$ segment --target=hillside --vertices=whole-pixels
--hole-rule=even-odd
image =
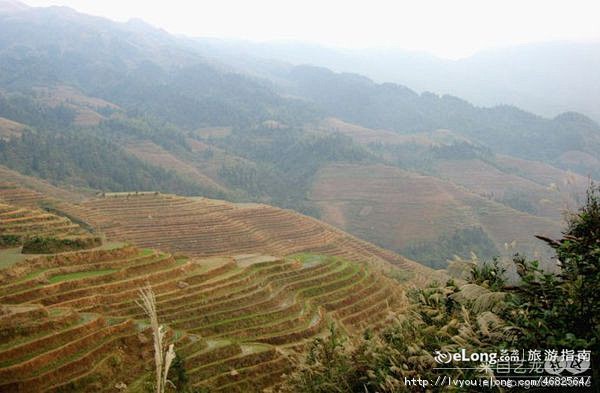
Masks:
[[[66,218],[42,210],[14,206],[0,201],[0,248],[9,248],[22,247],[22,254],[51,253],[61,251],[69,251],[95,247],[101,244],[101,239],[94,236],[79,225]]]
[[[486,384],[536,389],[515,366],[515,353],[531,348],[526,366],[539,385],[589,385],[597,379],[600,356],[600,186],[600,124],[563,103],[586,109],[597,92],[596,46],[550,49],[578,57],[557,59],[552,70],[546,48],[516,50],[507,63],[505,53],[484,53],[448,66],[431,57],[406,58],[393,52],[333,53],[325,48],[275,46],[192,38],[168,32],[135,18],[123,23],[60,6],[32,7],[15,0],[0,0],[0,393],[367,393],[427,390],[476,391]],[[297,4],[297,11],[317,8],[309,19],[287,8],[209,4],[165,4],[159,19],[179,11],[178,24],[211,29],[200,17],[243,30],[247,22],[269,31],[281,9],[315,34],[322,16],[329,32],[347,5]],[[354,62],[366,61],[362,69],[389,75],[420,64],[405,84],[355,73]],[[121,13],[156,11],[157,4],[117,5]],[[452,90],[459,83],[465,97],[421,91],[425,85]],[[528,108],[562,108],[544,117],[517,106],[520,102]],[[116,4],[96,4],[105,16]],[[223,22],[212,13],[219,7],[226,9]],[[453,355],[470,353],[470,366]],[[332,67],[305,64],[305,57]],[[563,72],[570,77],[548,83]]]
[[[433,266],[444,266],[445,261],[456,255],[467,258],[472,250],[485,259],[499,254],[507,256],[517,252],[533,255],[543,246],[530,234],[535,233],[559,234],[565,211],[573,209],[581,203],[589,179],[572,172],[562,170],[545,163],[498,154],[458,133],[448,130],[400,135],[391,131],[362,127],[331,118],[320,123],[317,129],[324,133],[341,133],[378,154],[384,161],[379,165],[334,164],[322,167],[312,183],[310,198],[320,208],[322,220],[359,236]],[[523,222],[517,227],[513,227],[510,222]]]
[[[414,261],[372,244],[316,219],[295,212],[263,204],[247,203],[235,203],[198,197],[185,197],[155,192],[114,193],[75,201],[69,201],[56,197],[49,197],[28,188],[14,184],[0,185],[0,200],[27,209],[42,207],[61,216],[69,218],[104,235],[110,241],[129,241],[141,247],[159,248],[166,251],[200,257],[259,253],[280,256],[310,252],[366,262],[380,269],[388,270],[393,267],[404,270],[415,283],[423,283],[432,277],[431,270]]]
[[[527,254],[542,256],[543,245],[532,234],[538,234],[552,237],[560,234],[560,226],[556,221],[521,212],[468,191],[453,184],[430,176],[420,175],[387,166],[331,165],[319,171],[310,196],[323,212],[323,220],[367,240],[375,241],[383,246],[402,253],[407,253],[417,259],[441,267],[445,259],[439,255],[427,253],[444,243],[441,239],[466,231],[476,229],[475,236],[463,241],[465,249],[446,249],[447,260],[452,258],[452,252],[468,258],[470,250],[487,257],[500,254],[509,256],[518,250]],[[504,248],[512,243],[512,248]]]
[[[93,106],[88,99],[75,101],[75,108],[65,105],[64,109],[83,109],[89,112],[90,106],[104,108],[99,115],[110,113],[119,108],[143,114],[148,113],[183,127],[190,128],[206,125],[240,125],[276,118],[289,122],[296,118],[311,117],[313,110],[299,101],[284,99],[273,92],[268,83],[233,72],[226,66],[207,59],[186,47],[185,42],[163,31],[142,23],[119,23],[79,13],[66,7],[33,7],[10,13],[0,13],[0,89],[10,91],[45,91],[56,92],[55,86],[59,85],[59,90],[76,97],[82,94],[96,98]]]
[[[109,240],[128,240],[140,246],[110,241],[100,248],[42,256],[14,258],[15,249],[1,250],[0,287],[0,392],[112,391],[115,385],[122,384],[134,392],[143,392],[152,360],[149,329],[143,312],[135,302],[138,288],[150,284],[156,293],[160,320],[169,327],[168,337],[184,360],[190,384],[225,392],[257,391],[276,384],[291,367],[291,356],[303,352],[310,338],[324,334],[330,321],[336,321],[350,335],[368,327],[379,330],[390,312],[402,312],[405,302],[404,285],[422,284],[437,276],[432,271],[418,264],[353,237],[318,221],[292,212],[261,205],[238,205],[216,200],[186,198],[152,193],[115,194],[77,204],[55,199],[34,199],[36,192],[16,187],[1,189],[0,196],[28,206],[37,203],[51,204],[55,210],[86,221],[98,230],[106,231]],[[27,222],[68,223],[50,214],[26,208],[2,205],[0,229],[10,226],[16,217],[27,218]],[[46,226],[31,226],[30,234],[42,235]],[[141,247],[158,246],[173,253]]]
[[[550,118],[543,118],[511,106],[479,107],[454,96],[427,93],[419,94],[405,86],[388,83],[378,84],[360,75],[335,73],[327,69],[308,66],[272,65],[262,78],[245,74],[242,67],[222,52],[207,53],[184,38],[176,37],[142,23],[118,23],[78,13],[66,8],[31,8],[1,15],[2,25],[0,45],[0,88],[6,93],[18,92],[57,109],[73,123],[92,125],[121,110],[135,117],[152,117],[188,130],[209,126],[252,126],[274,119],[285,124],[302,125],[329,115],[372,128],[382,128],[401,133],[430,131],[441,128],[452,129],[483,143],[498,152],[528,159],[542,160],[587,173],[592,168],[555,158],[566,153],[598,155],[600,151],[600,127],[584,115],[570,112]],[[61,53],[52,55],[53,39],[61,39]],[[23,121],[8,116],[0,109],[0,115],[16,121]]]
[[[377,84],[362,75],[337,73],[324,68],[305,66],[297,66],[288,71],[287,78],[290,82],[285,91],[304,97],[316,103],[330,115],[352,123],[375,129],[382,129],[403,133],[429,132],[438,129],[450,129],[485,145],[497,152],[522,158],[540,160],[555,164],[563,164],[556,157],[568,152],[581,152],[596,156],[600,155],[600,126],[586,116],[572,112],[564,113],[550,119],[540,117],[509,105],[505,105],[486,108],[475,106],[460,98],[448,95],[439,95],[427,92],[419,94],[405,86],[389,83]],[[583,165],[575,165],[573,169],[586,173]]]
[[[349,137],[358,144],[369,148],[383,158],[386,164],[434,176],[467,188],[479,195],[505,202],[505,197],[518,194],[532,205],[530,213],[548,217],[556,217],[566,205],[573,208],[589,182],[589,177],[568,170],[564,170],[543,162],[530,159],[523,159],[497,153],[486,145],[477,142],[459,132],[443,129],[427,132],[400,134],[382,129],[372,129],[345,122],[335,118],[328,118],[319,123],[316,129],[327,134],[340,133]]]
[[[304,252],[311,252],[369,262],[376,266],[385,267],[392,265],[414,272],[427,272],[421,265],[368,243],[312,218],[290,211],[259,204],[236,204],[203,198],[190,198],[152,193],[138,194],[111,194],[103,198],[86,201],[79,205],[59,205],[60,209],[89,223],[103,231],[109,239],[130,241],[140,246],[159,248],[173,252],[182,252],[191,256],[209,256],[262,253],[281,256]]]
[[[193,183],[202,185],[206,189],[214,190],[225,195],[231,191],[204,173],[200,165],[193,162],[186,161],[185,158],[180,157],[151,141],[132,141],[124,148],[138,159],[150,163],[150,162],[161,167],[172,171],[192,181]]]
[[[349,218],[339,209],[337,198],[314,199],[314,190],[321,188],[321,174],[333,167],[356,166],[359,175],[373,167],[396,168],[400,178],[409,173],[415,195],[427,195],[441,188],[453,196],[457,191],[468,196],[448,205],[442,200],[429,199],[431,219],[446,223],[448,214],[467,219],[468,225],[441,225],[434,230],[410,219],[402,234],[347,225],[342,227],[358,237],[366,236],[377,245],[405,251],[406,246],[443,239],[435,264],[442,264],[454,254],[465,255],[472,248],[489,258],[503,251],[505,241],[517,235],[497,235],[462,210],[477,211],[482,203],[501,209],[506,220],[530,216],[555,228],[560,222],[563,207],[575,205],[589,174],[594,178],[600,173],[600,126],[581,114],[566,113],[549,120],[510,106],[482,108],[456,97],[416,92],[402,85],[376,83],[361,75],[336,73],[324,68],[277,63],[243,62],[249,57],[232,57],[223,52],[212,52],[184,37],[176,37],[139,21],[119,23],[63,8],[13,7],[11,12],[0,12],[0,172],[44,181],[56,189],[69,190],[74,196],[51,195],[79,202],[82,194],[141,191],[229,200],[234,203],[263,203],[321,218],[333,225],[344,225]],[[375,194],[365,196],[377,211],[394,205]],[[369,222],[369,226],[388,225],[389,217],[381,217],[382,222]],[[377,170],[363,185],[378,183]],[[30,186],[50,196],[51,187]],[[476,232],[457,235],[466,226]],[[413,259],[424,257],[421,252],[412,252]],[[536,248],[527,246],[519,251],[531,251]]]
[[[68,390],[85,391],[111,391],[117,383],[125,383],[132,392],[142,392],[152,356],[145,316],[134,302],[138,288],[146,284],[152,285],[157,295],[160,317],[171,329],[170,338],[185,361],[190,384],[206,386],[225,392],[258,391],[277,382],[290,366],[288,355],[302,349],[305,340],[322,332],[330,320],[337,320],[350,331],[360,326],[376,326],[383,321],[388,311],[402,309],[402,293],[396,284],[360,265],[335,258],[303,257],[284,259],[254,256],[188,260],[155,251],[126,247],[109,250],[82,252],[23,262],[1,272],[0,299],[3,304],[1,320],[2,332],[0,375],[0,391],[55,392]]]
[[[17,137],[21,135],[23,130],[26,129],[24,125],[14,121],[3,118],[0,118],[0,137],[3,139],[8,140],[13,137]]]
[[[566,111],[577,111],[585,114],[600,122],[600,111],[596,103],[600,97],[600,80],[596,72],[600,65],[600,44],[596,42],[556,42],[535,43],[485,50],[457,60],[444,59],[425,53],[389,48],[355,49],[340,49],[299,42],[257,42],[196,38],[196,44],[203,54],[219,57],[244,58],[246,66],[259,74],[266,64],[286,62],[296,66],[306,64],[329,68],[337,72],[357,73],[368,77],[379,83],[390,82],[408,86],[419,92],[428,91],[462,97],[479,106],[491,106],[510,103],[539,115],[551,117]]]
[[[81,201],[87,197],[94,195],[88,190],[72,187],[57,187],[42,179],[25,175],[0,165],[0,192],[2,198],[9,202],[15,202],[21,205],[28,204],[36,207],[41,200],[49,198],[54,198],[72,202]],[[19,194],[22,192],[29,194],[28,199]]]

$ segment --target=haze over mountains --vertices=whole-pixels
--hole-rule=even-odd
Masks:
[[[427,53],[388,48],[359,49],[342,49],[297,42],[271,42],[259,43],[240,41],[198,38],[198,42],[208,55],[237,57],[250,56],[268,60],[288,62],[295,65],[308,64],[326,67],[338,72],[346,72],[362,74],[380,83],[391,82],[408,86],[418,92],[428,91],[458,96],[480,106],[510,104],[546,117],[553,117],[563,112],[572,111],[581,112],[600,122],[600,110],[597,104],[600,98],[600,77],[596,71],[600,66],[600,42],[566,42],[562,41],[519,45],[511,47],[483,50],[471,56],[455,60],[436,57]]]
[[[0,15],[0,164],[24,175],[43,178],[59,186],[70,186],[84,192],[148,190],[225,199],[236,202],[262,202],[312,215],[363,238],[436,267],[444,267],[446,259],[474,251],[483,256],[514,253],[510,245],[532,254],[539,251],[532,233],[555,235],[560,231],[560,209],[574,205],[589,176],[600,177],[600,126],[583,110],[544,118],[510,105],[480,108],[459,97],[416,92],[412,89],[446,90],[439,80],[458,84],[486,96],[480,100],[518,104],[503,92],[485,82],[489,79],[500,80],[485,64],[502,65],[502,54],[461,62],[450,71],[438,59],[410,59],[412,76],[395,62],[371,53],[348,56],[309,47],[289,57],[286,47],[207,41],[174,36],[139,21],[118,23],[59,7],[29,8],[14,2],[1,2]],[[366,68],[351,69],[363,59],[397,69],[407,83],[379,70],[378,83],[358,74],[337,73],[322,66],[375,75]],[[522,88],[544,97],[563,96],[538,89],[522,66],[511,80],[530,79]],[[530,63],[542,80],[556,75],[535,66],[543,56],[532,53]],[[569,45],[573,57],[592,68],[595,63],[581,55],[588,50]],[[462,75],[481,75],[482,81],[461,82]],[[584,79],[587,71],[568,71],[563,74]]]

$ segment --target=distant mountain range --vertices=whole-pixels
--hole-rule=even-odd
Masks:
[[[362,74],[380,83],[389,82],[405,85],[419,92],[429,91],[441,94],[449,94],[461,97],[479,106],[513,105],[546,117],[553,117],[563,112],[572,111],[581,112],[600,122],[600,75],[597,71],[600,67],[600,42],[548,42],[485,50],[459,60],[443,59],[424,53],[394,49],[371,49],[349,50],[295,42],[276,42],[256,43],[241,41],[200,38],[196,40],[207,55],[238,57],[242,55],[299,65],[312,65],[326,67],[338,72],[346,72]]]

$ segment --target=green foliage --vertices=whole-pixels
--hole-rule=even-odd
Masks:
[[[331,162],[364,162],[376,159],[366,149],[356,144],[349,138],[339,134],[327,135],[312,134],[296,128],[274,129],[264,128],[242,129],[234,129],[229,136],[211,141],[221,148],[231,153],[257,163],[253,166],[245,163],[222,164],[219,174],[229,186],[241,189],[256,200],[268,202],[286,208],[292,208],[298,211],[317,216],[318,212],[308,199],[308,194],[314,176],[318,169]]]
[[[301,124],[316,118],[317,110],[307,102],[279,96],[268,82],[226,70],[214,65],[190,49],[187,44],[159,31],[140,30],[115,23],[73,14],[69,11],[54,10],[50,12],[38,12],[34,17],[10,18],[0,15],[0,87],[16,90],[28,90],[35,86],[67,85],[76,87],[91,96],[103,98],[120,106],[132,117],[144,117],[148,115],[174,124],[185,129],[193,129],[203,126],[249,125],[272,119],[291,124]]]
[[[469,351],[490,351],[498,348],[497,342],[507,338],[505,327],[498,317],[488,311],[478,315],[454,300],[455,294],[462,292],[452,282],[443,287],[436,284],[426,288],[412,291],[409,295],[411,305],[406,314],[392,317],[383,331],[375,334],[367,331],[360,337],[348,338],[339,336],[339,332],[332,330],[327,338],[316,339],[311,346],[306,360],[292,373],[285,380],[281,391],[286,393],[297,392],[398,392],[411,391],[404,385],[404,379],[416,377],[434,379],[439,375],[451,375],[456,378],[470,378],[476,376],[486,376],[485,371],[462,368],[440,372],[433,369],[436,365],[432,356],[435,350],[454,351],[462,347]]]
[[[371,143],[369,147],[376,152],[383,155],[388,155],[392,157],[392,164],[396,165],[401,168],[429,174],[433,172],[433,166],[436,159],[435,155],[431,149],[422,145],[415,143],[392,144],[378,143]]]
[[[463,258],[469,258],[472,252],[484,259],[488,259],[500,254],[493,242],[481,227],[466,227],[468,228],[457,229],[454,233],[447,235],[442,235],[438,239],[431,241],[419,242],[408,246],[400,250],[401,253],[412,259],[417,260],[434,269],[442,269],[447,267],[449,259],[456,255]]]
[[[477,146],[467,142],[461,141],[457,141],[453,143],[442,144],[438,146],[434,145],[431,149],[434,157],[440,159],[471,159],[487,157],[491,156],[493,153],[489,148],[485,148],[481,146]]]
[[[470,273],[469,282],[486,287],[493,291],[498,291],[503,289],[506,284],[506,269],[500,265],[498,258],[493,258],[491,262],[484,262],[481,266],[477,265],[473,266]]]
[[[0,164],[25,174],[37,176],[58,183],[66,183],[84,187],[109,191],[127,191],[131,190],[172,192],[187,195],[196,195],[200,194],[217,197],[221,195],[210,190],[206,190],[197,184],[187,180],[171,171],[145,163],[126,153],[121,147],[105,138],[96,135],[89,130],[69,130],[61,132],[24,132],[21,138],[14,138],[9,141],[0,141]]]
[[[101,245],[101,239],[98,237],[92,237],[90,236],[74,238],[64,238],[48,237],[34,236],[25,240],[23,244],[22,251],[23,254],[50,254],[62,252],[79,250],[96,247]]]
[[[498,201],[504,204],[517,210],[532,214],[535,214],[537,210],[535,205],[531,201],[530,197],[526,193],[513,191],[508,193],[501,199]]]
[[[170,123],[148,116],[142,118],[138,117],[123,117],[121,116],[108,119],[102,122],[93,129],[94,132],[105,137],[109,137],[113,140],[150,140],[168,150],[175,151],[189,151],[190,149],[186,141],[187,134],[177,127]]]
[[[516,324],[522,328],[523,336],[522,340],[531,347],[542,344],[557,347],[580,349],[585,348],[597,353],[600,349],[600,188],[592,183],[588,191],[586,203],[580,210],[569,218],[568,226],[561,240],[557,241],[544,238],[555,250],[560,269],[557,275],[541,271],[537,261],[529,261],[520,257],[515,258],[518,273],[523,283],[513,290],[511,300],[514,307],[509,317],[514,320]]]
[[[390,278],[396,280],[398,283],[403,284],[410,281],[411,280],[415,277],[415,273],[414,272],[409,270],[392,268],[388,271],[385,272],[385,275]]]
[[[75,117],[75,111],[63,105],[52,107],[39,103],[35,98],[35,94],[30,92],[26,93],[20,93],[4,94],[0,93],[0,117],[4,117],[33,127],[56,130],[70,126]]]
[[[11,234],[0,234],[0,248],[13,247],[15,247],[21,244],[23,240],[22,237],[23,236]]]
[[[69,273],[64,274],[54,275],[48,279],[48,282],[52,284],[60,282],[73,280],[77,280],[90,277],[100,276],[116,272],[118,269],[102,269],[98,270],[94,270],[81,272]]]
[[[195,387],[190,385],[185,364],[185,359],[177,353],[173,361],[169,370],[167,378],[169,382],[167,383],[166,392],[179,393],[209,393],[212,391],[207,387]],[[150,382],[149,385],[153,385]]]
[[[308,98],[317,103],[327,114],[374,129],[385,129],[405,133],[415,133],[440,129],[448,129],[463,133],[473,140],[493,148],[496,152],[514,155],[519,157],[554,162],[562,153],[573,150],[586,152],[595,156],[600,155],[599,125],[585,116],[575,113],[566,113],[551,119],[546,119],[508,105],[485,108],[477,107],[459,98],[448,95],[439,96],[428,92],[419,94],[406,87],[390,83],[377,84],[367,78],[355,74],[335,73],[327,69],[310,66],[298,66],[293,69],[289,78],[294,84],[292,90],[294,94]],[[460,151],[447,151],[453,157]]]
[[[347,338],[343,337],[334,324],[331,324],[327,338],[318,338],[313,341],[309,347],[306,362],[306,367],[299,373],[295,374],[292,381],[284,391],[302,393],[306,392],[325,393],[342,393],[352,391],[353,377],[354,372],[351,361],[348,354]]]
[[[168,391],[174,391],[178,393],[191,393],[190,387],[188,385],[189,379],[186,372],[185,363],[184,359],[178,354],[177,354],[171,365],[167,378],[170,382]],[[176,387],[173,390],[172,386]]]
[[[315,119],[317,111],[310,105],[302,101],[283,98],[276,94],[268,83],[240,74],[226,72],[205,63],[203,59],[197,57],[193,64],[169,68],[162,67],[151,60],[147,63],[134,66],[132,70],[115,70],[115,76],[111,75],[106,86],[92,86],[85,80],[82,84],[88,88],[94,88],[100,96],[118,104],[128,110],[130,114],[136,117],[150,115],[170,122],[186,129],[193,129],[204,126],[248,126],[272,119],[296,125]]]

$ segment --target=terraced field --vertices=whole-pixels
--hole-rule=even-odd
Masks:
[[[43,195],[31,189],[21,187],[16,184],[11,182],[4,181],[0,183],[0,197],[3,201],[20,206],[31,207],[35,207],[39,205],[39,203],[45,199]]]
[[[239,205],[222,201],[203,198],[187,198],[171,195],[151,194],[123,194],[93,199],[77,205],[65,205],[60,208],[71,215],[79,218],[104,232],[109,239],[130,241],[139,246],[157,248],[172,252],[179,252],[198,257],[255,253],[284,256],[302,252],[310,252],[342,257],[347,259],[366,262],[376,266],[388,268],[392,265],[415,273],[421,278],[430,276],[432,271],[419,264],[368,243],[315,219],[291,211],[258,204]]]
[[[412,243],[420,241],[435,241],[441,236],[460,228],[476,226],[481,227],[501,251],[505,251],[504,244],[510,244],[517,239],[516,249],[529,255],[544,252],[545,248],[533,235],[538,234],[556,238],[560,232],[559,221],[524,213],[488,199],[450,182],[430,176],[420,175],[393,167],[381,165],[364,166],[339,164],[329,166],[320,170],[314,183],[311,198],[321,207],[323,220],[356,235],[394,250],[401,250]],[[506,252],[511,255],[515,250],[511,249]]]
[[[436,276],[431,270],[311,218],[289,211],[256,204],[240,205],[202,198],[186,198],[155,193],[121,193],[77,203],[53,200],[56,209],[101,231],[111,240],[127,240],[131,244],[20,259],[8,259],[0,267],[0,392],[107,392],[126,385],[133,392],[142,392],[151,375],[153,356],[151,337],[144,314],[137,304],[138,288],[149,284],[156,293],[160,321],[169,327],[169,338],[185,361],[188,376],[193,386],[210,386],[216,392],[254,392],[275,385],[291,366],[290,356],[302,352],[311,338],[324,334],[332,321],[350,334],[361,333],[365,327],[379,329],[390,312],[403,310],[405,300],[402,286],[382,274],[382,270],[399,269],[406,273],[412,283],[421,283]],[[26,189],[6,187],[3,195],[20,205],[0,205],[0,217],[55,221],[54,215],[31,207],[41,203],[37,193]],[[30,230],[43,232],[45,226],[33,225]]]
[[[224,392],[253,392],[275,384],[290,366],[289,355],[302,350],[307,340],[322,333],[332,320],[350,333],[367,326],[378,329],[390,311],[403,309],[404,299],[400,286],[363,264],[353,263],[341,258],[303,254],[283,258],[254,255],[187,259],[148,249],[125,246],[109,250],[93,250],[38,257],[16,263],[0,272],[0,392],[114,391],[116,383],[123,382],[133,391],[141,391],[148,377],[152,359],[152,347],[142,311],[135,303],[138,288],[149,283],[156,293],[160,320],[169,326],[171,338],[180,356],[184,357],[190,382],[198,386],[207,385]]]
[[[27,127],[22,124],[5,118],[0,116],[0,139],[8,140],[13,137],[17,137],[21,135],[23,131]]]
[[[496,201],[510,205],[510,198],[516,197],[527,204],[528,212],[535,215],[560,221],[566,207],[573,208],[578,205],[576,199],[584,195],[588,180],[583,176],[556,169],[542,163],[499,157],[498,163],[514,170],[515,174],[504,172],[490,164],[477,159],[453,160],[438,160],[434,166],[437,176],[464,187],[475,194],[489,198]]]
[[[19,207],[3,202],[0,198],[0,248],[14,247],[22,245],[30,236],[45,237],[51,237],[59,239],[92,239],[92,235],[77,224],[66,218],[39,209],[23,207]]]
[[[72,188],[68,189],[58,188],[43,180],[34,177],[26,176],[0,165],[0,198],[9,203],[21,206],[30,206],[28,207],[38,206],[41,201],[58,200],[72,202],[78,202],[83,200],[90,194],[89,190],[84,192],[79,190],[75,191]]]
[[[51,308],[26,306],[4,306],[0,318],[0,327],[2,334],[0,349],[0,392],[30,392],[101,391],[107,388],[107,383],[125,378],[130,372],[142,373],[150,355],[138,339],[139,329],[133,321],[108,320],[99,315],[79,313],[71,309]],[[109,385],[114,391],[114,385]]]

